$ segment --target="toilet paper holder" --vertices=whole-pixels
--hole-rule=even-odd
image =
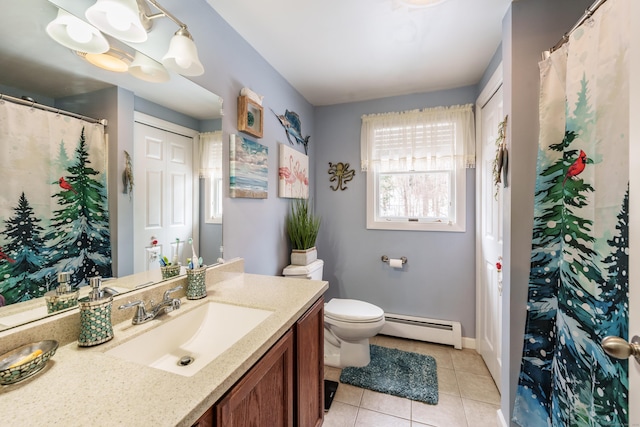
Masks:
[[[389,262],[389,257],[385,255],[384,254],[381,258],[382,262],[390,263]],[[402,260],[402,264],[406,264],[407,262],[407,257],[403,257],[405,256],[401,257],[400,258],[401,262]]]

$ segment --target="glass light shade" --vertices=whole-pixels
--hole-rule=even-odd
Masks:
[[[95,4],[88,8],[85,13],[86,17],[92,24],[105,33],[125,41],[140,43],[147,40],[147,33],[140,19],[139,9],[135,0],[97,0]]]
[[[59,9],[56,18],[47,25],[46,31],[49,36],[58,43],[70,49],[96,54],[103,53],[109,50],[109,43],[99,30],[87,23],[63,10]]]
[[[199,59],[196,46],[191,38],[181,34],[181,29],[171,38],[169,49],[165,56],[163,57],[162,62],[165,67],[182,75],[189,76],[198,76],[204,74],[204,68]]]
[[[165,68],[160,63],[139,52],[137,52],[133,61],[129,67],[129,73],[135,77],[147,81],[157,83],[169,81],[170,77],[169,74]]]
[[[101,54],[89,54],[83,55],[86,60],[97,67],[114,72],[124,72],[128,71],[132,56],[126,53],[115,49],[110,49],[109,51]]]

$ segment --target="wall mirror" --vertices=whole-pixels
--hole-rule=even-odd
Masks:
[[[133,248],[132,236],[140,214],[134,208],[129,195],[124,194],[121,176],[124,160],[124,149],[133,154],[134,116],[138,111],[193,131],[194,135],[221,131],[222,99],[184,77],[171,72],[169,81],[157,84],[141,80],[128,73],[116,73],[100,69],[90,64],[81,56],[51,39],[45,32],[46,25],[56,17],[60,8],[65,8],[72,13],[79,13],[77,8],[92,3],[81,0],[0,0],[1,13],[0,26],[2,69],[0,76],[0,93],[17,98],[28,97],[39,103],[89,117],[110,119],[106,129],[108,136],[108,195],[114,279],[104,283],[121,293],[163,281],[157,264],[142,268],[133,266]],[[202,204],[215,198],[215,186],[210,186],[198,179],[198,165],[193,165],[194,197],[193,221],[194,225],[194,240],[202,250],[201,236],[206,237],[206,246],[216,249],[210,259],[204,259],[207,265],[214,264],[222,244],[222,231],[221,215],[214,221],[209,221],[202,212],[208,212]],[[0,331],[48,316],[42,296],[0,307]],[[157,20],[160,24],[152,30],[148,42],[136,48],[159,61],[162,55],[161,51],[176,30],[174,23]],[[135,56],[136,50],[109,37],[110,44]],[[6,237],[2,233],[6,214],[0,217],[0,247]],[[14,204],[8,198],[0,188],[0,204]],[[94,101],[98,98],[105,98],[104,93],[109,100],[106,107]],[[194,137],[194,158],[198,152],[198,136]],[[170,196],[159,192],[159,198],[171,200]],[[162,47],[153,46],[158,39]]]

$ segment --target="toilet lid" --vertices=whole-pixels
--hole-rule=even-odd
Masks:
[[[324,307],[325,316],[338,320],[343,320],[357,322],[376,321],[384,316],[384,312],[381,308],[369,303],[363,301],[348,299],[344,299],[332,298]]]

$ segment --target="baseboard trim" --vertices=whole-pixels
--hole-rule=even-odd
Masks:
[[[472,349],[476,349],[476,339],[474,338],[462,337],[462,347],[465,348]]]

